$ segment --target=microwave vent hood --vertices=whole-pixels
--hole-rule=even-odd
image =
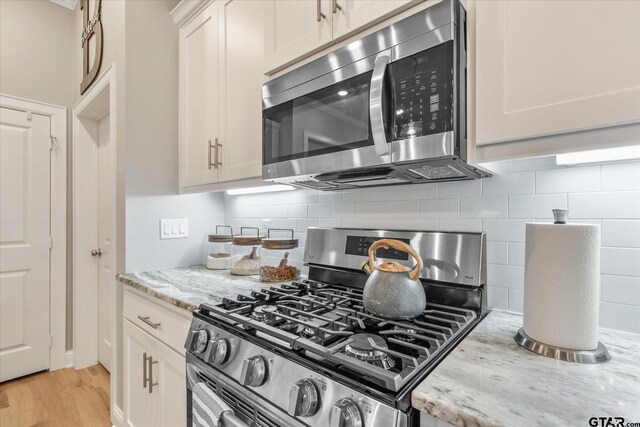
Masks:
[[[467,89],[466,12],[459,0],[444,0],[432,6],[267,82],[263,85],[263,149],[262,178],[268,181],[327,191],[372,187],[477,179],[492,176],[489,172],[467,162]]]

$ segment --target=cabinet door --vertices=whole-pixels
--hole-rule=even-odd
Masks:
[[[168,427],[185,426],[187,421],[186,404],[186,379],[185,358],[161,342],[158,341],[153,356],[154,360],[159,362],[153,366],[153,380],[158,383],[154,388],[152,393],[157,401],[156,422],[156,426],[161,427]]]
[[[422,0],[331,0],[331,13],[333,21],[333,38],[335,39],[360,29],[376,21],[380,21],[403,9],[407,8],[421,1]]]
[[[220,5],[220,39],[223,45],[220,50],[223,54],[220,63],[220,85],[221,89],[220,106],[220,115],[222,127],[222,136],[217,154],[221,160],[220,171],[220,181],[231,181],[261,176],[262,150],[262,122],[261,89],[264,78],[263,74],[264,32],[264,13],[269,3],[262,0],[224,0]]]
[[[556,0],[552,1],[478,1],[476,7],[476,120],[478,145],[640,121],[640,1],[585,1]]]
[[[265,39],[264,43],[265,55],[264,72],[269,72],[287,65],[297,59],[313,52],[331,43],[332,37],[331,8],[331,0],[267,0],[265,7]]]
[[[130,322],[125,319],[123,323],[124,333],[124,376],[124,410],[125,424],[130,427],[141,427],[146,426],[155,427],[154,414],[154,397],[145,386],[144,379],[147,372],[145,356],[152,356],[154,349],[155,339]]]
[[[211,166],[213,150],[210,146],[219,136],[218,98],[219,94],[218,64],[219,58],[217,2],[213,2],[186,26],[180,30],[180,49],[179,70],[180,78],[179,99],[180,109],[179,116],[180,138],[180,188],[214,182],[217,177],[215,165]]]

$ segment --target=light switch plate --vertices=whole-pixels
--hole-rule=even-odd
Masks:
[[[176,239],[185,238],[189,237],[188,223],[188,219],[160,219],[160,240],[171,239]]]

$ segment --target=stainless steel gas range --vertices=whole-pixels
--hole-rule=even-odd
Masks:
[[[309,228],[304,258],[309,268],[308,279],[281,286],[267,287],[250,295],[224,300],[218,305],[202,304],[196,312],[186,342],[189,421],[191,426],[192,388],[202,382],[233,410],[235,415],[223,418],[223,425],[272,427],[291,426],[374,427],[413,427],[419,425],[419,413],[411,407],[411,392],[477,323],[486,313],[486,276],[485,237],[483,233],[458,233]],[[370,244],[381,238],[393,238],[407,242],[421,254],[425,266],[420,278],[425,288],[428,303],[424,313],[411,321],[393,321],[377,317],[364,310],[361,293],[368,276],[361,270]],[[377,252],[380,260],[408,260],[403,253],[390,250]]]

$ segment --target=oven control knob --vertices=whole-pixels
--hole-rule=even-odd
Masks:
[[[255,387],[262,385],[265,381],[267,377],[267,370],[266,361],[260,356],[256,356],[242,360],[243,361],[242,369],[240,377],[240,382],[244,385]]]
[[[292,387],[289,394],[289,404],[288,411],[289,415],[305,417],[311,416],[318,410],[318,392],[314,383],[309,379],[304,379],[295,383]]]
[[[203,359],[209,363],[216,364],[223,363],[227,358],[229,352],[229,348],[227,340],[223,338],[209,340],[208,346]]]
[[[330,427],[362,427],[363,425],[362,417],[359,409],[355,402],[351,399],[347,398],[343,398],[336,402],[332,407],[329,418],[330,423]]]
[[[202,353],[205,349],[207,345],[208,341],[208,333],[206,329],[199,330],[190,332],[191,336],[190,343],[190,349],[195,353]]]

